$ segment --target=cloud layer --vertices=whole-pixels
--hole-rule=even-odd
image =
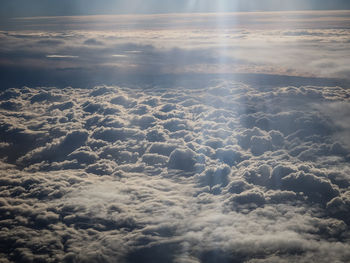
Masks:
[[[345,79],[349,81],[348,44],[350,40],[349,23],[349,11],[311,11],[309,12],[264,12],[213,14],[185,14],[134,16],[92,16],[70,17],[44,17],[13,19],[10,27],[0,32],[0,78],[6,87],[33,86],[64,86],[82,87],[106,84],[114,85],[132,81],[152,83],[155,78],[160,78],[167,74],[240,74],[245,73]],[[315,85],[312,81],[308,84]]]
[[[350,90],[340,87],[303,86],[297,87],[247,85],[243,83],[214,80],[205,86],[137,87],[100,86],[90,89],[23,88],[5,90],[0,96],[1,162],[0,197],[0,255],[4,262],[338,262],[350,261],[349,230],[350,180],[349,173],[350,148],[346,142],[348,127],[335,114],[337,108],[349,109]]]

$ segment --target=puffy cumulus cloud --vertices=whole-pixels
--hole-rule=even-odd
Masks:
[[[67,158],[67,155],[71,153],[80,146],[84,145],[87,139],[88,135],[87,131],[74,131],[69,133],[62,139],[58,138],[58,142],[49,143],[43,147],[38,148],[28,153],[22,157],[18,159],[18,163],[26,167],[28,164],[37,163],[44,161],[50,161],[61,160]]]
[[[120,141],[124,141],[130,139],[142,139],[144,136],[143,132],[135,129],[125,128],[106,128],[103,127],[96,129],[94,133],[92,135],[93,138],[102,140],[108,142],[112,143],[119,140]]]
[[[350,197],[350,148],[344,141],[348,117],[349,90],[341,87],[304,86],[296,87],[246,85],[242,83],[223,81],[211,81],[207,86],[181,87],[135,87],[101,86],[90,89],[23,88],[6,90],[0,94],[0,256],[3,262],[339,262],[350,262],[350,233],[349,229]],[[105,45],[91,38],[84,44],[90,47]],[[340,105],[344,106],[337,116]]]
[[[229,175],[231,171],[230,169],[227,165],[223,165],[219,167],[211,167],[204,171],[202,174],[198,175],[198,179],[200,184],[203,186],[209,186],[210,190],[214,191],[212,192],[219,191],[221,186],[225,186],[228,184],[229,180]]]
[[[293,190],[295,192],[303,192],[307,196],[315,200],[316,199],[319,203],[322,199],[327,201],[334,197],[339,195],[339,191],[336,186],[332,185],[329,181],[316,176],[312,174],[306,174],[301,171],[301,172],[288,175],[282,179],[282,188],[289,190]]]
[[[171,169],[176,169],[186,171],[192,171],[195,169],[195,165],[198,163],[197,161],[200,157],[197,156],[195,152],[190,149],[174,149],[176,150],[172,151],[169,157],[168,167]]]
[[[341,194],[341,195],[334,198],[327,203],[327,212],[332,215],[341,219],[348,223],[349,223],[349,219],[348,214],[349,216],[350,200],[350,195],[349,191],[347,191]]]

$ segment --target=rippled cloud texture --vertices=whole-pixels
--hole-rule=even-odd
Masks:
[[[104,16],[85,17],[16,19],[11,28],[1,32],[0,60],[2,85],[0,96],[0,262],[205,262],[350,262],[350,146],[349,141],[350,91],[348,85],[349,30],[348,11],[315,12],[261,13],[214,15]]]
[[[35,260],[75,262],[172,262],[297,262],[345,262],[350,259],[349,232],[349,170],[350,149],[337,134],[342,128],[332,117],[332,110],[322,112],[317,107],[349,107],[349,91],[339,87],[274,87],[262,89],[238,83],[217,82],[204,87],[133,89],[103,86],[92,89],[60,89],[32,88],[10,89],[1,95],[1,129],[2,137],[1,152],[3,157],[1,183],[1,223],[2,257],[17,261],[30,261]]]

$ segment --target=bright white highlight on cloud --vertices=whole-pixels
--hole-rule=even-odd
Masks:
[[[127,55],[119,54],[113,54],[112,57],[118,57],[122,58],[129,57]]]
[[[78,58],[78,56],[66,55],[46,55],[47,58]]]

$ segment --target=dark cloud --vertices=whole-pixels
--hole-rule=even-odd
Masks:
[[[93,38],[90,38],[84,41],[85,46],[86,45],[103,45],[103,42],[99,41],[98,40]]]
[[[37,41],[37,44],[45,46],[55,46],[60,45],[65,43],[65,42],[61,40],[49,39],[43,39],[45,40],[41,40]]]
[[[195,169],[195,165],[197,161],[196,153],[189,149],[176,149],[170,153],[168,167],[172,169],[177,169],[187,171],[192,171]]]
[[[314,175],[310,174],[306,174],[302,172],[298,173],[294,173],[287,176],[282,179],[282,187],[288,190],[292,190],[296,192],[303,192],[307,196],[314,200],[322,201],[325,200],[327,201],[340,194],[336,186],[332,185],[328,180],[320,178]]]
[[[132,139],[136,139],[138,140],[143,138],[144,136],[143,132],[140,131],[135,129],[125,128],[99,128],[93,133],[92,137],[96,139],[100,139],[109,142],[114,142],[118,140],[124,141],[125,140]]]
[[[59,160],[63,160],[72,152],[76,149],[85,144],[86,141],[89,134],[85,131],[74,131],[69,133],[65,136],[57,141],[58,142],[49,143],[43,147],[38,148],[28,153],[24,156],[22,158],[18,159],[18,163],[22,165],[26,165],[43,161],[50,161],[50,162]]]
[[[229,180],[229,175],[231,171],[229,167],[227,166],[223,166],[215,168],[210,168],[203,172],[198,178],[201,185],[205,186],[209,186],[211,190],[212,189],[216,187],[214,186],[219,186],[219,187],[228,185]]]
[[[43,92],[39,94],[37,94],[31,97],[30,102],[33,103],[38,103],[46,101],[48,102],[52,102],[61,100],[61,96],[52,94],[51,92]]]

